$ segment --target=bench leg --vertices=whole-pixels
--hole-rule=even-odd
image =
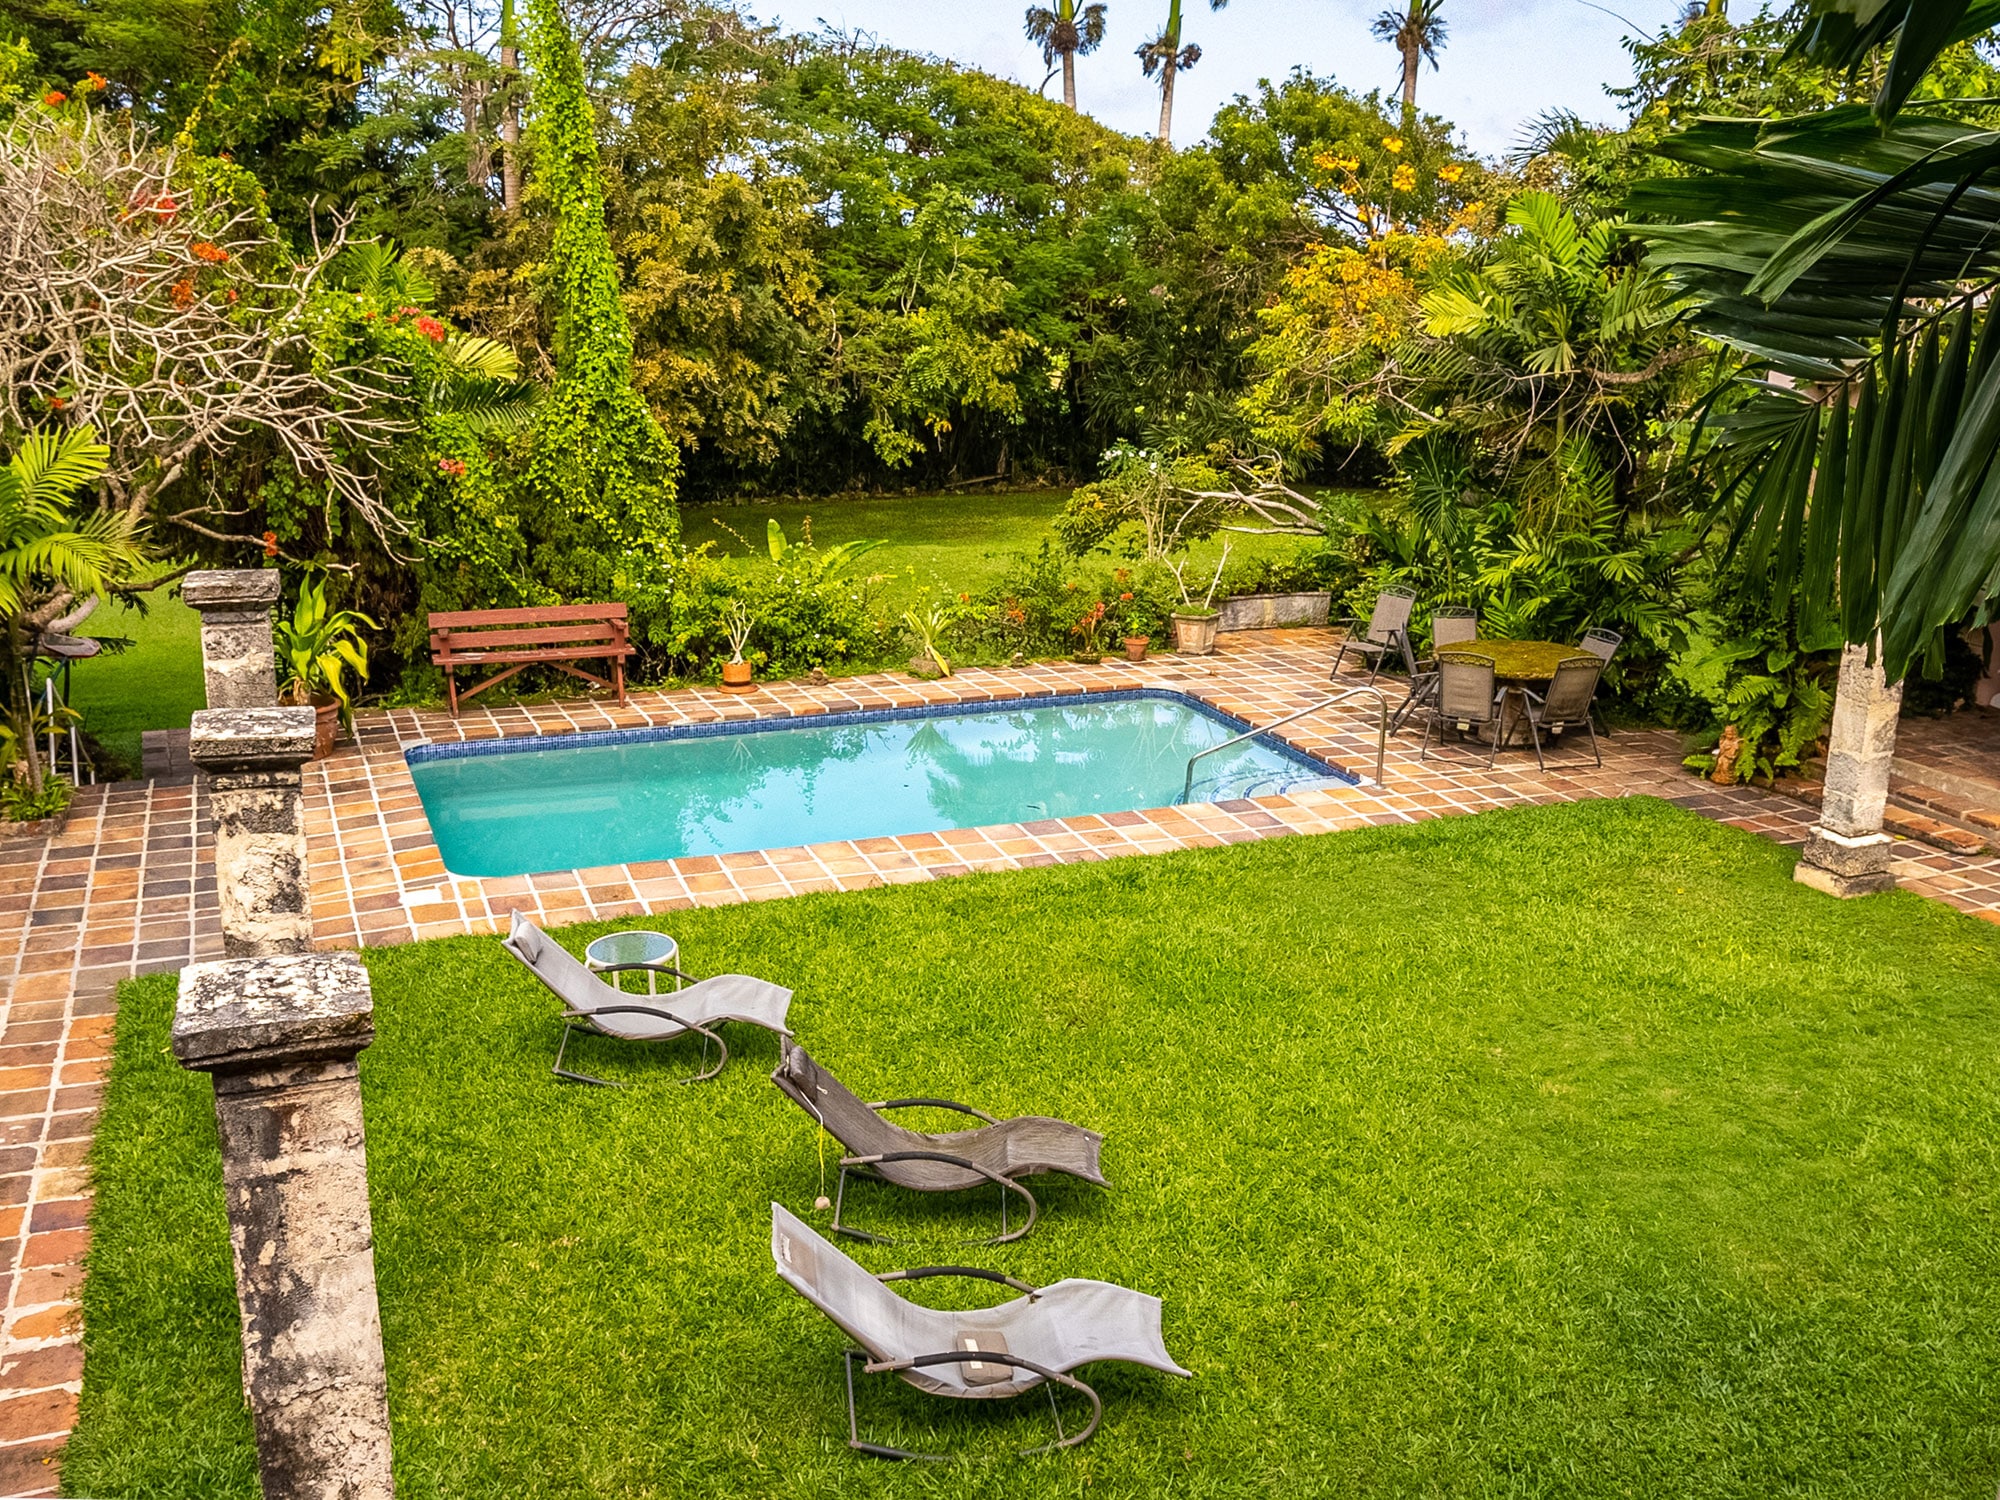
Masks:
[[[626,706],[627,699],[626,694],[623,657],[614,658],[614,682],[616,695],[619,706]]]
[[[455,668],[448,665],[445,669],[447,679],[448,701],[451,714],[454,719],[458,719],[459,713],[458,697],[456,689]]]

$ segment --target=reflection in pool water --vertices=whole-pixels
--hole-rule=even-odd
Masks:
[[[695,736],[649,731],[571,737],[562,748],[504,745],[425,747],[411,752],[412,773],[448,868],[461,876],[498,876],[1159,807],[1178,801],[1189,756],[1240,733],[1240,726],[1179,695],[1149,691],[891,716],[851,716]],[[1263,794],[1336,780],[1338,773],[1294,751],[1253,740],[1201,762],[1195,794],[1200,801]]]

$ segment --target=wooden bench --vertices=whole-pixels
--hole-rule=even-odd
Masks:
[[[452,715],[457,717],[461,696],[454,675],[460,667],[499,666],[506,668],[467,690],[462,696],[466,701],[534,665],[548,665],[597,685],[614,689],[622,706],[625,702],[624,665],[634,651],[629,641],[626,604],[614,603],[550,607],[431,613],[428,620],[433,663],[445,671]],[[609,679],[581,669],[577,662],[610,660]]]

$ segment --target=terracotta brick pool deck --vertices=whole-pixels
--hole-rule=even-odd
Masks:
[[[1565,740],[1542,773],[1528,751],[1506,750],[1489,772],[1481,754],[1453,746],[1420,763],[1414,734],[1390,742],[1383,785],[1301,790],[1293,795],[499,879],[459,879],[445,869],[403,757],[416,744],[955,703],[979,703],[1146,686],[1176,690],[1261,725],[1322,698],[1332,636],[1313,630],[1227,635],[1216,657],[1088,667],[1067,664],[973,671],[929,684],[894,675],[770,685],[743,696],[702,689],[633,693],[626,707],[596,700],[446,713],[404,710],[361,715],[355,742],[306,773],[314,937],[324,947],[369,946],[501,928],[516,909],[552,925],[744,901],[1405,822],[1516,805],[1630,795],[1654,795],[1792,846],[1804,843],[1814,810],[1786,797],[1710,786],[1684,772],[1673,735],[1630,731],[1605,738],[1601,770],[1575,740]],[[64,833],[46,842],[0,846],[0,1311],[0,1497],[55,1494],[57,1453],[73,1421],[82,1363],[77,1309],[90,1192],[84,1164],[107,1063],[117,981],[219,955],[211,850],[191,783],[183,778],[85,789]],[[1897,875],[1904,887],[2000,923],[2000,863],[1905,844]],[[1313,716],[1278,732],[1300,748],[1372,777],[1374,719],[1358,705]]]

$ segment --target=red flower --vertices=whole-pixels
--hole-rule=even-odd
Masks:
[[[276,532],[267,530],[263,535],[264,553],[267,558],[276,558],[279,554],[278,538]]]
[[[225,264],[231,258],[229,252],[207,241],[198,241],[191,246],[191,253],[198,259],[210,264]]]
[[[446,333],[445,327],[439,320],[426,316],[417,316],[416,321],[416,328],[433,343],[442,341]]]
[[[68,96],[59,90],[52,90],[44,96],[42,101],[45,106],[52,108],[58,107],[65,103]]]
[[[466,465],[462,460],[443,458],[438,461],[438,467],[441,472],[452,478],[462,478],[466,471]]]
[[[68,404],[66,398],[56,396],[49,398],[48,404],[50,409],[58,411],[65,409]]]
[[[227,301],[232,304],[238,302],[239,298],[239,292],[234,288],[229,288],[226,292]]]
[[[1128,602],[1132,600],[1134,596],[1131,592],[1120,593],[1119,597],[1121,602]]]
[[[161,194],[151,206],[152,210],[162,216],[170,218],[176,214],[179,206],[176,199],[170,194]]]

